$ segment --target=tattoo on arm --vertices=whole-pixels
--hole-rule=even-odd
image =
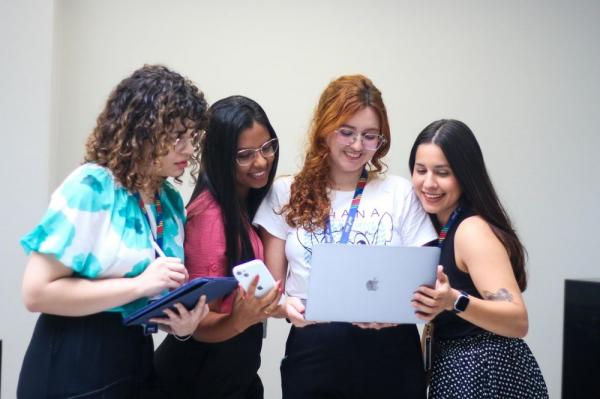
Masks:
[[[483,294],[484,298],[488,300],[503,301],[505,301],[512,302],[513,298],[512,294],[506,289],[505,288],[501,288],[495,293],[490,292],[488,291],[484,291]]]

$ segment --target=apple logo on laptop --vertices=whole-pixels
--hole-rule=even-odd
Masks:
[[[378,285],[379,283],[377,278],[375,276],[373,279],[369,280],[366,282],[366,286],[367,290],[371,291],[375,291],[378,290]]]

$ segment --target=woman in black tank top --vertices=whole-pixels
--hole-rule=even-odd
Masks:
[[[536,361],[528,347],[522,339],[528,331],[528,316],[521,292],[526,288],[525,252],[497,195],[488,176],[480,148],[474,135],[464,123],[454,120],[439,120],[428,125],[417,138],[412,148],[409,161],[415,192],[440,233],[438,244],[442,249],[435,288],[421,286],[414,297],[414,307],[423,320],[433,320],[437,352],[434,357],[429,392],[429,398],[548,398],[547,388]]]

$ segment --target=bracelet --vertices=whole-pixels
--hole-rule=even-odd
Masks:
[[[188,340],[193,336],[191,335],[181,336],[175,335],[177,334],[172,334],[176,340],[181,341],[179,342],[184,342]]]

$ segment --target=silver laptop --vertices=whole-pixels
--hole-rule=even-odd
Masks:
[[[413,247],[324,244],[319,244],[313,247],[308,295],[305,314],[305,319],[313,321],[371,322],[400,323],[424,323],[415,316],[411,301],[413,294],[420,285],[434,285],[436,276],[436,268],[439,262],[440,249],[436,247]]]

